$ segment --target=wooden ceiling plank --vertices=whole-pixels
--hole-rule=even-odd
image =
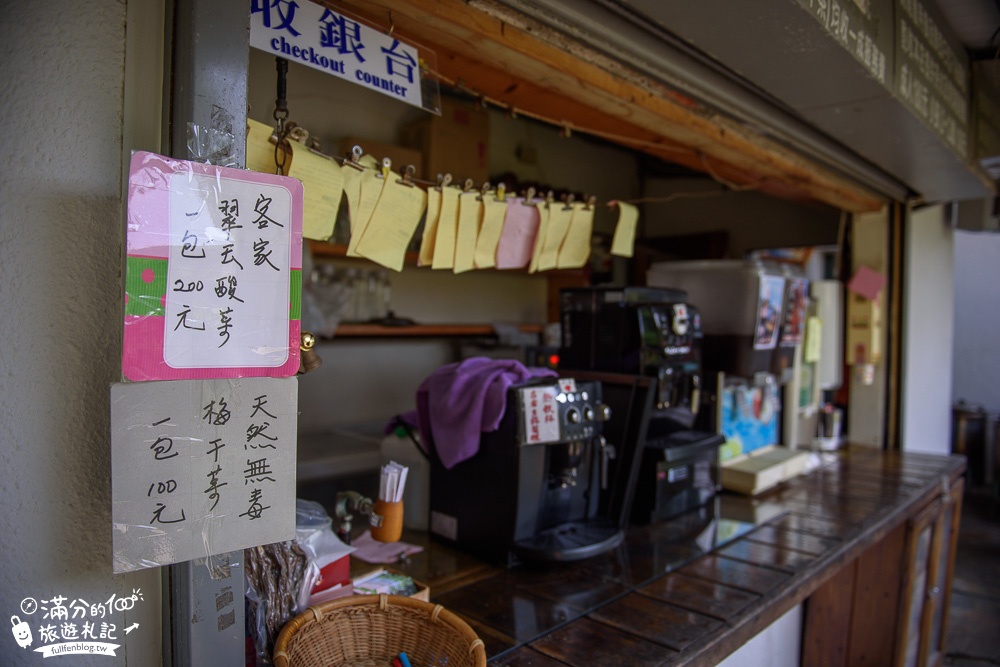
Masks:
[[[577,128],[617,135],[614,142],[744,186],[756,183],[761,191],[787,196],[789,191],[852,212],[877,211],[885,201],[874,193],[707,109],[697,107],[681,93],[631,72],[626,80],[626,68],[523,17],[516,21],[499,19],[460,0],[341,0],[326,4],[388,28],[390,21],[395,31],[436,51],[438,73],[452,80],[462,80],[479,94]]]

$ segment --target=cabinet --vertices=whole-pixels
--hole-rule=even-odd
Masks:
[[[948,609],[957,543],[963,488],[961,477],[944,477],[941,484],[941,492],[916,508],[859,556],[846,564],[808,598],[803,628],[802,665],[828,667],[885,667],[940,667],[944,661]]]
[[[904,568],[904,587],[899,606],[895,664],[899,667],[941,667],[944,659],[946,626],[959,523],[963,487],[962,479],[949,488],[943,489],[942,495],[907,522],[906,544],[902,564]]]

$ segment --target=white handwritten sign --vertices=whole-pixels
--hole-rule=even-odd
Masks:
[[[232,380],[153,382],[113,385],[111,390],[112,442],[112,501],[114,572],[122,572],[179,562],[294,538],[295,526],[297,379],[247,378]]]
[[[123,373],[130,381],[260,376],[287,377],[297,373],[300,331],[302,184],[295,179],[182,161],[142,152],[133,155],[129,185],[125,322]]]
[[[251,0],[251,21],[250,46],[366,87],[418,107],[423,107],[418,50],[394,37],[317,4],[303,0],[292,2],[285,0]]]
[[[556,397],[559,391],[558,386],[539,386],[519,389],[524,424],[525,442],[529,444],[536,444],[560,441],[560,433]]]

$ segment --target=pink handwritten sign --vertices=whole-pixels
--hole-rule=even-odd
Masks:
[[[300,334],[303,188],[297,179],[173,159],[146,152],[136,152],[131,159],[128,196],[126,289],[122,372],[131,381],[256,377],[290,377],[298,371]]]

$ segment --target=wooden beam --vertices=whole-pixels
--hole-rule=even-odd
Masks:
[[[462,0],[342,0],[326,4],[392,30],[437,52],[437,70],[446,80],[463,82],[469,89],[514,108],[531,112],[583,132],[594,129],[601,138],[689,167],[739,187],[747,187],[785,198],[819,201],[850,212],[879,211],[885,201],[864,187],[687,98],[682,91],[674,90],[524,16],[489,0],[474,0],[475,6]]]

